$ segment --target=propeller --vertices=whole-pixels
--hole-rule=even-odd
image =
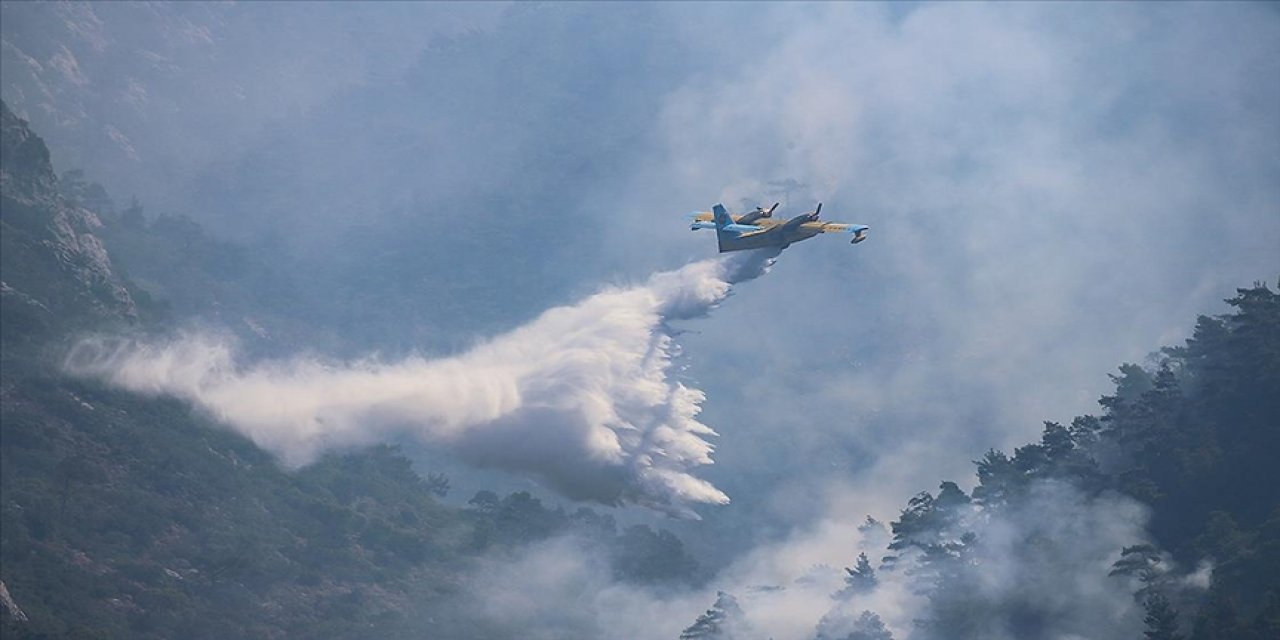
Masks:
[[[764,212],[765,217],[771,217],[773,213],[780,204],[780,202],[776,202]]]

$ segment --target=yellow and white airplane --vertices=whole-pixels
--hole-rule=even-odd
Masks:
[[[779,205],[775,203],[767,209],[757,207],[754,211],[739,215],[730,215],[722,204],[717,203],[711,212],[696,212],[690,215],[693,230],[706,229],[716,229],[719,251],[726,252],[767,247],[787,248],[790,244],[824,233],[848,233],[853,235],[851,243],[856,244],[866,239],[869,226],[818,221],[822,203],[818,204],[815,211],[799,215],[785,221],[776,220],[771,217]]]

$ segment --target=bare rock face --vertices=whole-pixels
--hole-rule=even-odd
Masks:
[[[28,618],[11,596],[4,582],[0,580],[0,605],[10,618],[18,622],[26,622]]]
[[[0,273],[0,293],[7,303],[27,305],[37,304],[57,315],[87,313],[93,316],[136,319],[137,309],[122,281],[113,271],[110,259],[101,241],[94,233],[103,225],[95,213],[67,202],[57,191],[57,181],[45,143],[0,101],[0,226],[4,268]]]

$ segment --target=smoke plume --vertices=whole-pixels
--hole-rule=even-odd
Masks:
[[[691,473],[694,468],[712,463],[711,428],[696,419],[706,394],[672,379],[669,371],[677,349],[667,322],[703,315],[727,297],[732,285],[764,274],[778,251],[753,251],[693,263],[674,271],[655,273],[642,285],[608,289],[572,305],[549,309],[529,323],[451,357],[435,359],[413,356],[391,363],[376,359],[332,364],[310,356],[245,364],[230,340],[205,333],[185,335],[163,342],[95,338],[80,341],[65,360],[69,372],[100,378],[131,391],[185,398],[294,466],[307,464],[326,450],[363,445],[403,434],[450,448],[474,464],[528,474],[570,498],[612,504],[637,504],[692,518],[691,504],[727,504],[729,496]]]

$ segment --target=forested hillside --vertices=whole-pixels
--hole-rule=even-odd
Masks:
[[[194,224],[174,218],[145,222],[135,206],[116,214],[104,192],[73,174],[59,182],[42,141],[5,107],[3,113],[2,231],[3,321],[0,396],[0,523],[0,623],[4,638],[76,638],[421,637],[424,627],[444,637],[507,637],[464,608],[446,606],[477,558],[498,559],[552,536],[569,536],[599,551],[619,581],[641,584],[688,583],[700,574],[677,537],[642,525],[619,530],[612,517],[583,508],[569,514],[522,491],[505,497],[482,491],[465,509],[443,505],[449,481],[441,474],[420,475],[395,448],[385,446],[329,457],[298,471],[284,469],[267,453],[175,400],[139,396],[66,377],[58,367],[71,338],[85,330],[164,331],[175,307],[188,314],[223,308],[234,321],[260,303],[236,281],[249,267],[235,247],[210,240]],[[133,281],[109,257],[106,246],[125,246],[139,271],[155,279],[144,285]],[[168,300],[183,285],[209,285]]]
[[[1041,440],[1006,453],[992,449],[977,463],[977,485],[968,494],[952,481],[914,497],[892,525],[892,541],[878,569],[866,558],[880,550],[869,548],[847,572],[847,589],[833,596],[838,605],[819,628],[819,638],[862,639],[891,637],[868,612],[858,619],[852,615],[882,580],[899,581],[926,598],[910,637],[943,640],[1003,638],[1112,637],[1105,619],[1118,613],[1107,593],[1131,594],[1144,608],[1147,640],[1265,640],[1280,637],[1280,503],[1274,493],[1280,479],[1280,295],[1259,283],[1226,301],[1235,311],[1222,317],[1200,317],[1186,345],[1163,350],[1148,368],[1126,363],[1114,377],[1115,393],[1100,399],[1102,414],[1076,417],[1070,425],[1046,423]]]

